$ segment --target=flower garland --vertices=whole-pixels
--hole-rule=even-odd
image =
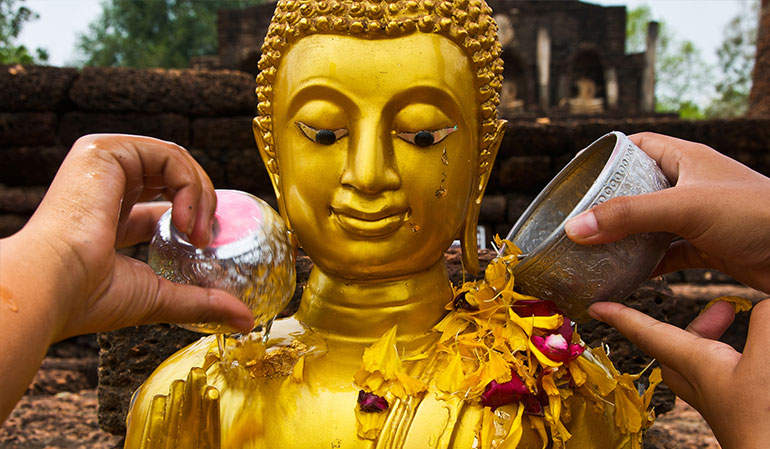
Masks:
[[[496,243],[507,250],[488,264],[483,279],[465,283],[454,289],[454,300],[447,306],[448,314],[432,329],[433,343],[426,350],[412,354],[400,354],[396,342],[397,326],[391,329],[364,352],[362,367],[355,376],[355,383],[361,388],[356,409],[359,437],[375,440],[384,423],[390,403],[395,399],[404,400],[422,395],[427,391],[435,391],[439,399],[460,400],[483,407],[476,438],[479,448],[517,447],[523,432],[522,415],[528,416],[530,426],[538,432],[545,448],[552,439],[554,448],[560,447],[572,437],[565,425],[570,419],[567,401],[576,393],[593,402],[595,412],[603,414],[608,403],[614,407],[614,422],[620,434],[628,435],[633,448],[641,448],[641,433],[655,421],[650,404],[655,387],[662,380],[659,368],[652,370],[646,390],[641,395],[635,383],[642,375],[621,374],[616,370],[602,348],[587,349],[574,328],[574,324],[557,309],[554,303],[515,292],[512,270],[521,251],[510,242],[496,238]],[[508,431],[502,434],[494,427],[504,416],[509,422]],[[503,413],[497,408],[509,405],[515,414]],[[423,370],[406,368],[421,365]]]

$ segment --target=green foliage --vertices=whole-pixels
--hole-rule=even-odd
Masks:
[[[759,1],[753,0],[745,10],[731,21],[725,30],[724,41],[717,51],[718,65],[714,67],[709,66],[703,58],[700,51],[692,42],[675,38],[674,32],[660,20],[660,30],[656,50],[656,84],[655,89],[656,101],[655,112],[674,112],[685,118],[733,117],[743,115],[748,107],[748,96],[751,85],[751,77],[755,56]],[[654,20],[649,6],[642,6],[628,10],[627,16],[626,52],[643,52],[646,47],[647,22]]]
[[[0,0],[0,64],[32,64],[44,62],[48,60],[48,54],[44,49],[36,48],[33,53],[23,45],[18,45],[16,41],[25,23],[37,19],[38,15],[25,6],[17,6],[17,0]]]
[[[710,85],[711,76],[710,69],[702,57],[699,49],[690,41],[679,41],[664,21],[659,21],[659,32],[656,47],[655,76],[656,112],[667,113],[677,113],[683,118],[703,118],[703,112],[700,104],[704,102],[703,88]],[[642,52],[646,50],[647,24],[653,19],[650,7],[643,5],[628,11],[627,16],[626,48],[628,52]]]
[[[81,61],[84,65],[101,66],[161,67],[172,68],[188,67],[191,57],[217,54],[217,9],[240,8],[260,3],[262,0],[103,0],[101,17],[89,25],[88,33],[79,36],[77,47],[82,56]]]
[[[759,1],[755,0],[737,16],[731,20],[725,30],[725,39],[717,50],[718,66],[721,72],[721,79],[715,83],[716,96],[706,110],[706,115],[712,117],[734,117],[744,115],[748,109],[748,98],[752,81],[752,73],[755,61],[757,32],[759,11]]]

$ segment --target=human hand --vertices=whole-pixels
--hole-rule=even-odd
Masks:
[[[614,327],[644,352],[656,358],[661,364],[663,379],[673,392],[699,411],[710,426],[723,449],[762,449],[770,447],[770,341],[770,299],[756,304],[752,312],[746,344],[742,354],[718,340],[734,319],[734,309],[731,303],[719,301],[700,315],[684,330],[672,325],[658,321],[636,310],[618,303],[604,302],[595,303],[588,309],[591,316]]]
[[[173,201],[172,221],[177,228],[186,232],[194,245],[204,246],[209,239],[216,198],[209,178],[186,150],[174,144],[146,137],[119,135],[90,135],[77,140],[63,163],[40,206],[23,230],[4,243],[25,256],[29,269],[49,276],[48,282],[57,290],[57,300],[51,307],[52,340],[56,341],[73,335],[155,322],[219,322],[241,331],[250,330],[254,322],[249,309],[233,296],[221,291],[174,284],[159,277],[144,263],[117,253],[114,248],[149,240],[160,215],[168,208],[168,204],[135,204],[162,195]]]
[[[770,293],[770,179],[704,145],[652,133],[641,133],[629,137],[656,161],[675,187],[644,195],[614,198],[570,220],[566,225],[566,232],[571,239],[581,244],[596,244],[614,241],[633,233],[648,232],[672,232],[684,238],[673,243],[653,275],[657,275],[687,268],[713,268],[725,273],[750,286]]]

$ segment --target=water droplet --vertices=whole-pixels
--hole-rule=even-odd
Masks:
[[[443,187],[445,186],[440,186],[440,187],[435,193],[436,198],[443,199],[447,194],[447,190]]]
[[[410,227],[412,232],[415,233],[419,232],[420,228],[421,227],[417,224],[410,222],[409,223]]]
[[[447,151],[445,146],[442,152],[441,160],[443,165],[448,166],[449,162]]]
[[[0,301],[12,312],[18,312],[18,305],[13,299],[10,291],[4,288],[0,287]]]

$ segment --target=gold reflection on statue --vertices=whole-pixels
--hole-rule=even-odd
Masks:
[[[296,448],[552,447],[634,447],[649,420],[637,410],[628,429],[616,423],[612,401],[599,397],[620,389],[606,362],[590,359],[588,350],[572,370],[587,393],[575,394],[564,384],[568,364],[544,359],[527,371],[521,360],[537,350],[498,356],[499,341],[527,340],[499,305],[518,297],[502,259],[486,272],[487,281],[462,287],[474,309],[446,312],[456,294],[448,278],[443,254],[455,238],[461,238],[465,268],[478,270],[475,232],[481,200],[505,126],[497,116],[502,69],[495,25],[489,7],[479,0],[431,1],[279,1],[263,49],[257,88],[259,116],[254,120],[255,135],[278,198],[280,212],[300,245],[315,263],[296,317],[275,322],[266,346],[256,335],[227,339],[224,356],[220,356],[213,337],[204,338],[168,358],[135,394],[129,417],[126,447]],[[538,415],[523,413],[524,406],[515,402],[497,407],[483,407],[478,397],[492,378],[505,383],[517,369],[531,386],[536,382],[535,369],[556,383],[540,398],[552,404]],[[519,329],[557,329],[565,320],[556,314],[543,320],[521,321]],[[479,336],[477,361],[468,359],[476,349],[459,344],[451,351],[446,338],[471,334]],[[469,384],[464,396],[454,391],[462,380]],[[479,382],[463,374],[471,364]],[[604,379],[589,386],[587,379]]]

